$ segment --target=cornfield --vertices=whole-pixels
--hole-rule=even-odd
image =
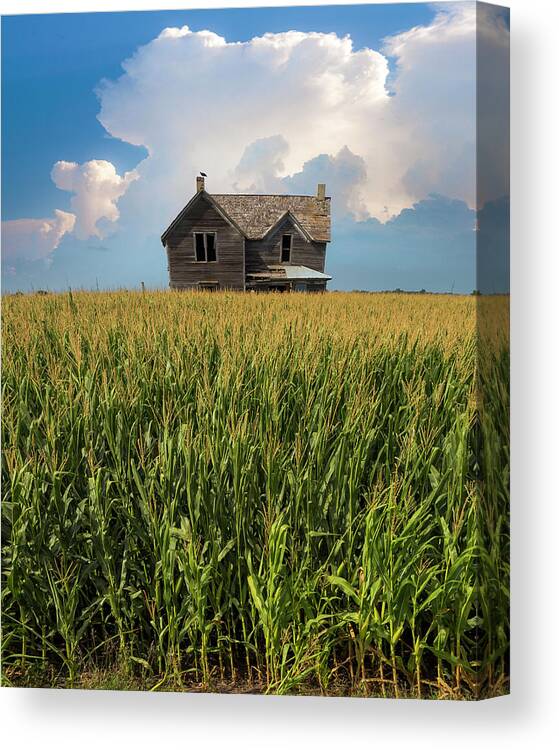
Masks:
[[[2,677],[4,684],[75,685],[91,670],[119,670],[152,689],[241,689],[261,692],[478,698],[508,691],[508,299],[365,293],[292,294],[121,292],[10,296],[3,299],[2,594]]]

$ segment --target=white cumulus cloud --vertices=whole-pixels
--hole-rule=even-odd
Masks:
[[[335,216],[350,213],[357,217],[367,216],[367,211],[360,191],[366,182],[367,171],[364,159],[354,154],[345,145],[336,155],[320,154],[303,163],[301,170],[291,175],[285,176],[284,161],[289,151],[289,145],[283,136],[277,135],[257,140],[247,146],[233,174],[235,179],[233,186],[235,191],[251,193],[267,192],[301,194],[311,194],[316,191],[318,183],[322,182],[326,184],[330,193],[333,188],[337,196],[332,208]]]
[[[281,176],[285,174],[285,159],[289,152],[289,144],[283,136],[278,134],[264,138],[260,138],[247,145],[233,173],[234,181],[233,186],[236,191],[251,193],[270,191],[281,193],[285,192]]]
[[[52,179],[59,189],[73,193],[71,206],[76,218],[74,231],[77,239],[85,239],[92,236],[103,237],[109,224],[116,222],[119,217],[118,201],[126,192],[130,184],[139,177],[134,169],[120,176],[112,163],[104,160],[91,160],[80,165],[74,162],[58,161],[54,166],[51,173]]]
[[[53,218],[35,219],[25,219],[10,220],[2,222],[2,265],[8,269],[15,269],[19,263],[43,260],[48,264],[51,260],[52,253],[58,246],[65,234],[72,232],[75,224],[76,218],[74,214],[55,209]]]
[[[52,180],[59,189],[73,193],[70,203],[72,212],[55,209],[53,218],[26,218],[2,222],[2,263],[5,270],[14,273],[19,264],[42,260],[50,264],[54,252],[65,234],[72,234],[79,239],[91,237],[103,237],[119,218],[118,200],[125,194],[130,184],[139,177],[135,170],[120,176],[112,163],[102,160],[92,160],[81,164],[64,161],[55,162],[51,174]]]
[[[154,230],[181,208],[194,191],[194,175],[200,170],[208,173],[207,189],[214,192],[250,189],[269,192],[281,191],[277,179],[298,173],[309,160],[322,153],[336,155],[345,145],[358,155],[370,141],[391,100],[386,87],[388,63],[384,54],[368,49],[355,51],[351,39],[333,34],[290,32],[263,35],[244,43],[230,42],[210,32],[194,32],[187,27],[166,30],[123,63],[124,74],[116,81],[104,81],[99,85],[100,121],[112,136],[146,148],[149,156],[137,167],[142,179],[121,203],[123,216],[128,206],[131,216],[141,210],[152,221]]]
[[[324,182],[329,174],[328,192],[351,209],[384,221],[434,191],[475,205],[476,93],[476,3],[468,2],[440,6],[432,22],[386,39],[382,51],[354,48],[351,39],[331,33],[271,32],[244,42],[229,41],[210,31],[194,32],[187,27],[167,29],[123,63],[123,74],[117,80],[100,82],[97,93],[100,101],[99,120],[112,136],[147,149],[149,155],[137,168],[142,179],[121,203],[123,217],[141,214],[152,231],[158,231],[185,203],[194,191],[194,176],[200,170],[208,173],[207,189],[211,192],[239,191],[280,192],[312,163],[314,177]],[[344,170],[334,170],[329,159],[313,162],[320,156],[338,160],[343,149],[361,160],[354,186],[349,185]],[[506,44],[497,44],[494,53],[506,55]],[[490,13],[487,28],[496,25]]]
[[[297,194],[311,194],[316,190],[317,184],[321,182],[326,184],[330,194],[334,188],[336,198],[332,206],[332,213],[335,219],[349,213],[359,219],[366,218],[367,212],[362,193],[367,180],[367,172],[365,160],[351,152],[345,145],[336,155],[320,154],[306,162],[301,171],[282,179],[285,192]]]

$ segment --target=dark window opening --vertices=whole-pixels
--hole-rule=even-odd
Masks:
[[[219,288],[219,282],[199,282],[198,285],[199,289],[207,291],[217,291]]]
[[[207,261],[210,262],[216,261],[215,234],[206,234],[206,253]]]
[[[205,252],[204,234],[200,233],[195,233],[195,239],[196,261],[206,261]]]
[[[216,247],[216,237],[215,233],[194,233],[195,247],[195,257],[197,262],[214,262],[217,260]]]
[[[288,234],[282,235],[281,254],[281,263],[289,263],[290,261],[291,255],[292,235]]]

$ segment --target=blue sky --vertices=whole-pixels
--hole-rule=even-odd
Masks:
[[[302,192],[314,192],[315,181],[326,181],[334,204],[333,242],[328,251],[328,270],[334,277],[331,288],[409,288],[469,292],[475,287],[474,124],[475,46],[468,11],[446,12],[427,4],[15,16],[2,18],[2,289],[137,286],[141,280],[151,286],[166,286],[165,256],[157,237],[194,190],[194,176],[201,167],[209,171],[208,190],[284,192],[296,185]],[[157,39],[165,27],[178,30]],[[272,116],[261,113],[264,98]],[[132,57],[126,72],[121,65]]]

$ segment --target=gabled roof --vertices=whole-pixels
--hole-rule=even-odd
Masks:
[[[310,239],[320,242],[330,242],[330,197],[321,200],[314,196],[292,195],[252,195],[230,194],[212,194],[213,198],[238,225],[250,240],[262,239],[289,212]]]
[[[268,228],[264,233],[263,238],[275,231],[285,220],[290,220],[295,227],[307,241],[313,241],[313,238],[293,213],[289,209],[282,214],[278,218],[273,225]]]
[[[161,237],[161,243],[165,246],[167,237],[173,229],[189,211],[195,203],[202,199],[207,200],[225,220],[237,230],[242,236],[246,238],[246,234],[244,232],[237,224],[233,218],[231,218],[215,200],[211,195],[204,190],[203,190],[196,193],[182,210],[167,228]]]
[[[330,242],[330,197],[320,200],[315,196],[291,195],[253,195],[231,194],[210,194],[203,190],[196,193],[161,236],[162,245],[165,245],[168,235],[188,212],[195,202],[203,198],[209,201],[222,216],[228,222],[247,239],[252,240],[262,239],[284,219],[289,216],[294,224],[309,241]]]

